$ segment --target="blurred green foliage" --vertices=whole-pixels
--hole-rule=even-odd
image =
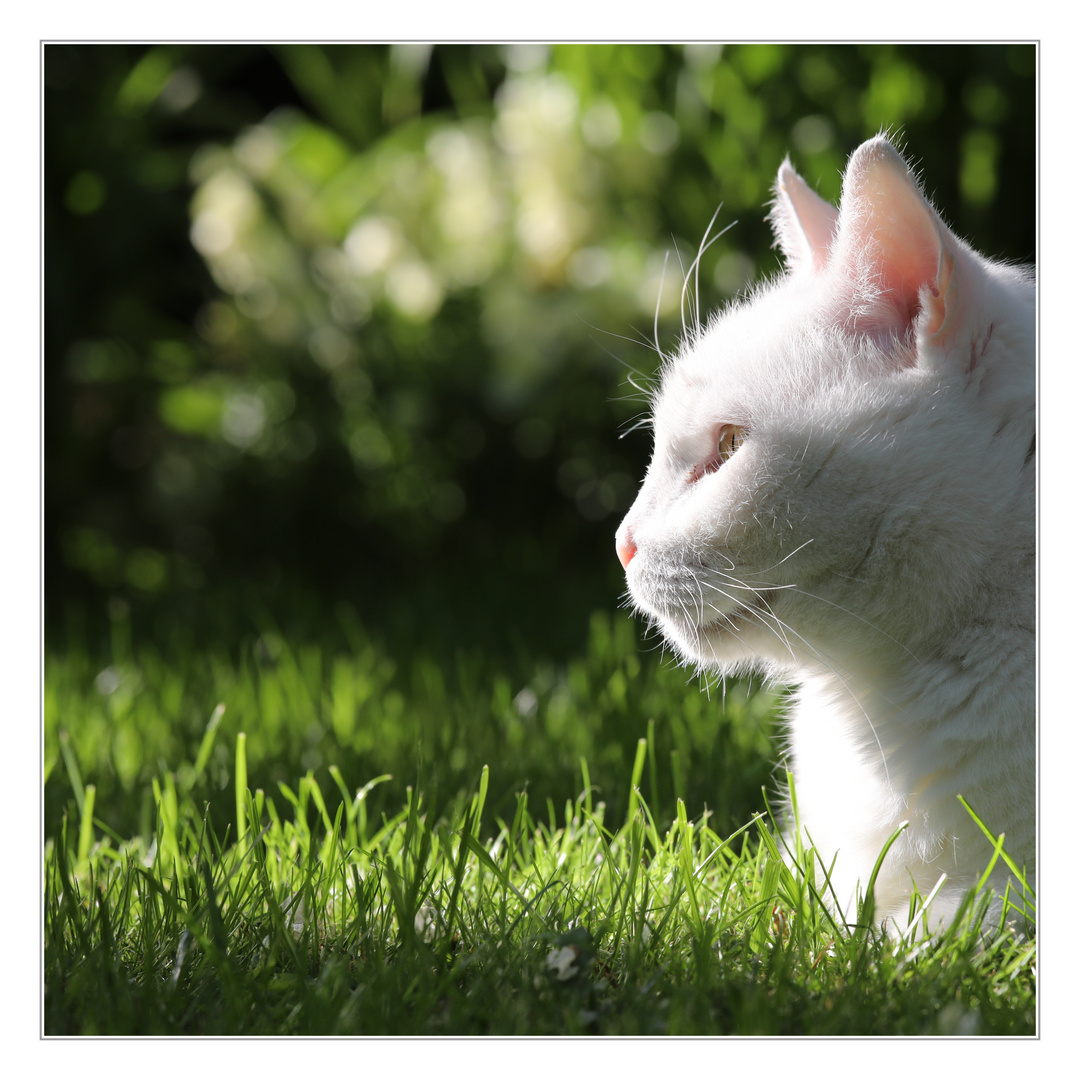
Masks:
[[[582,644],[591,610],[614,607],[623,588],[610,541],[649,455],[647,435],[617,436],[645,406],[627,375],[655,371],[654,315],[661,349],[678,341],[682,275],[719,203],[718,227],[733,226],[703,257],[697,282],[703,311],[778,267],[764,219],[771,181],[785,153],[826,198],[835,200],[846,154],[882,127],[899,133],[946,218],[984,252],[1030,263],[1035,254],[1035,45],[764,45],[261,46],[171,45],[50,45],[45,48],[46,460],[45,500],[47,635],[56,636],[61,609],[77,601],[103,611],[103,599],[211,627],[243,616],[248,596],[280,614],[292,589],[355,606],[365,623],[438,642],[527,642],[556,652]]]

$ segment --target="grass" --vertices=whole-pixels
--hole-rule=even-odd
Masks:
[[[1035,945],[1008,932],[978,933],[976,903],[943,937],[930,942],[885,940],[868,919],[853,928],[836,925],[814,882],[812,851],[783,858],[762,792],[774,699],[760,689],[730,688],[722,700],[687,687],[685,674],[643,653],[627,620],[595,619],[585,655],[564,665],[499,661],[463,652],[453,664],[423,653],[403,665],[341,612],[342,640],[290,645],[282,634],[255,635],[234,654],[177,637],[160,648],[140,643],[123,611],[114,613],[111,639],[96,658],[76,634],[46,659],[44,914],[44,1027],[46,1034],[1032,1034],[1035,1029]]]

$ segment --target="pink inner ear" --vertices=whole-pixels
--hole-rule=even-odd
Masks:
[[[770,217],[775,235],[784,253],[789,269],[808,269],[818,272],[826,266],[838,219],[837,210],[814,192],[792,168],[789,161],[785,159],[779,170],[775,186],[775,199]]]
[[[854,291],[850,313],[858,332],[903,332],[920,312],[921,289],[938,290],[938,276],[942,255],[942,236],[937,216],[924,198],[902,159],[887,141],[877,139],[865,144],[853,155],[845,177],[841,207],[839,243],[829,268],[847,278]]]

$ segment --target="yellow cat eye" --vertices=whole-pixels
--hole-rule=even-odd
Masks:
[[[745,438],[745,429],[736,425],[726,424],[717,429],[716,440],[716,448],[714,452],[692,469],[688,477],[688,482],[693,483],[699,480],[703,476],[716,471],[739,449]]]
[[[721,464],[733,455],[738,450],[744,439],[745,435],[744,429],[734,425],[723,425],[718,432],[717,443],[717,456]]]

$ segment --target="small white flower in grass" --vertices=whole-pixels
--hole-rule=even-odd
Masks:
[[[281,908],[282,914],[288,922],[288,928],[297,940],[301,938],[306,927],[307,915],[301,894],[290,894],[285,900]],[[269,949],[271,942],[271,935],[267,933],[262,942],[263,948]]]
[[[414,920],[414,930],[426,942],[430,942],[435,938],[437,931],[437,914],[435,909],[428,905],[423,905],[416,913]]]
[[[564,981],[573,977],[579,972],[576,964],[580,951],[576,946],[569,945],[554,949],[548,954],[546,961],[547,967],[555,971],[557,979]]]
[[[582,926],[571,928],[554,940],[553,947],[546,957],[546,968],[555,973],[555,977],[560,981],[566,981],[576,976],[579,972],[590,968],[596,956],[596,948],[588,931]]]
[[[290,914],[288,908],[292,906],[289,924],[289,928],[295,937],[300,938],[304,931],[307,920],[307,916],[302,896],[297,894],[290,898],[290,902],[283,909],[283,913]]]

